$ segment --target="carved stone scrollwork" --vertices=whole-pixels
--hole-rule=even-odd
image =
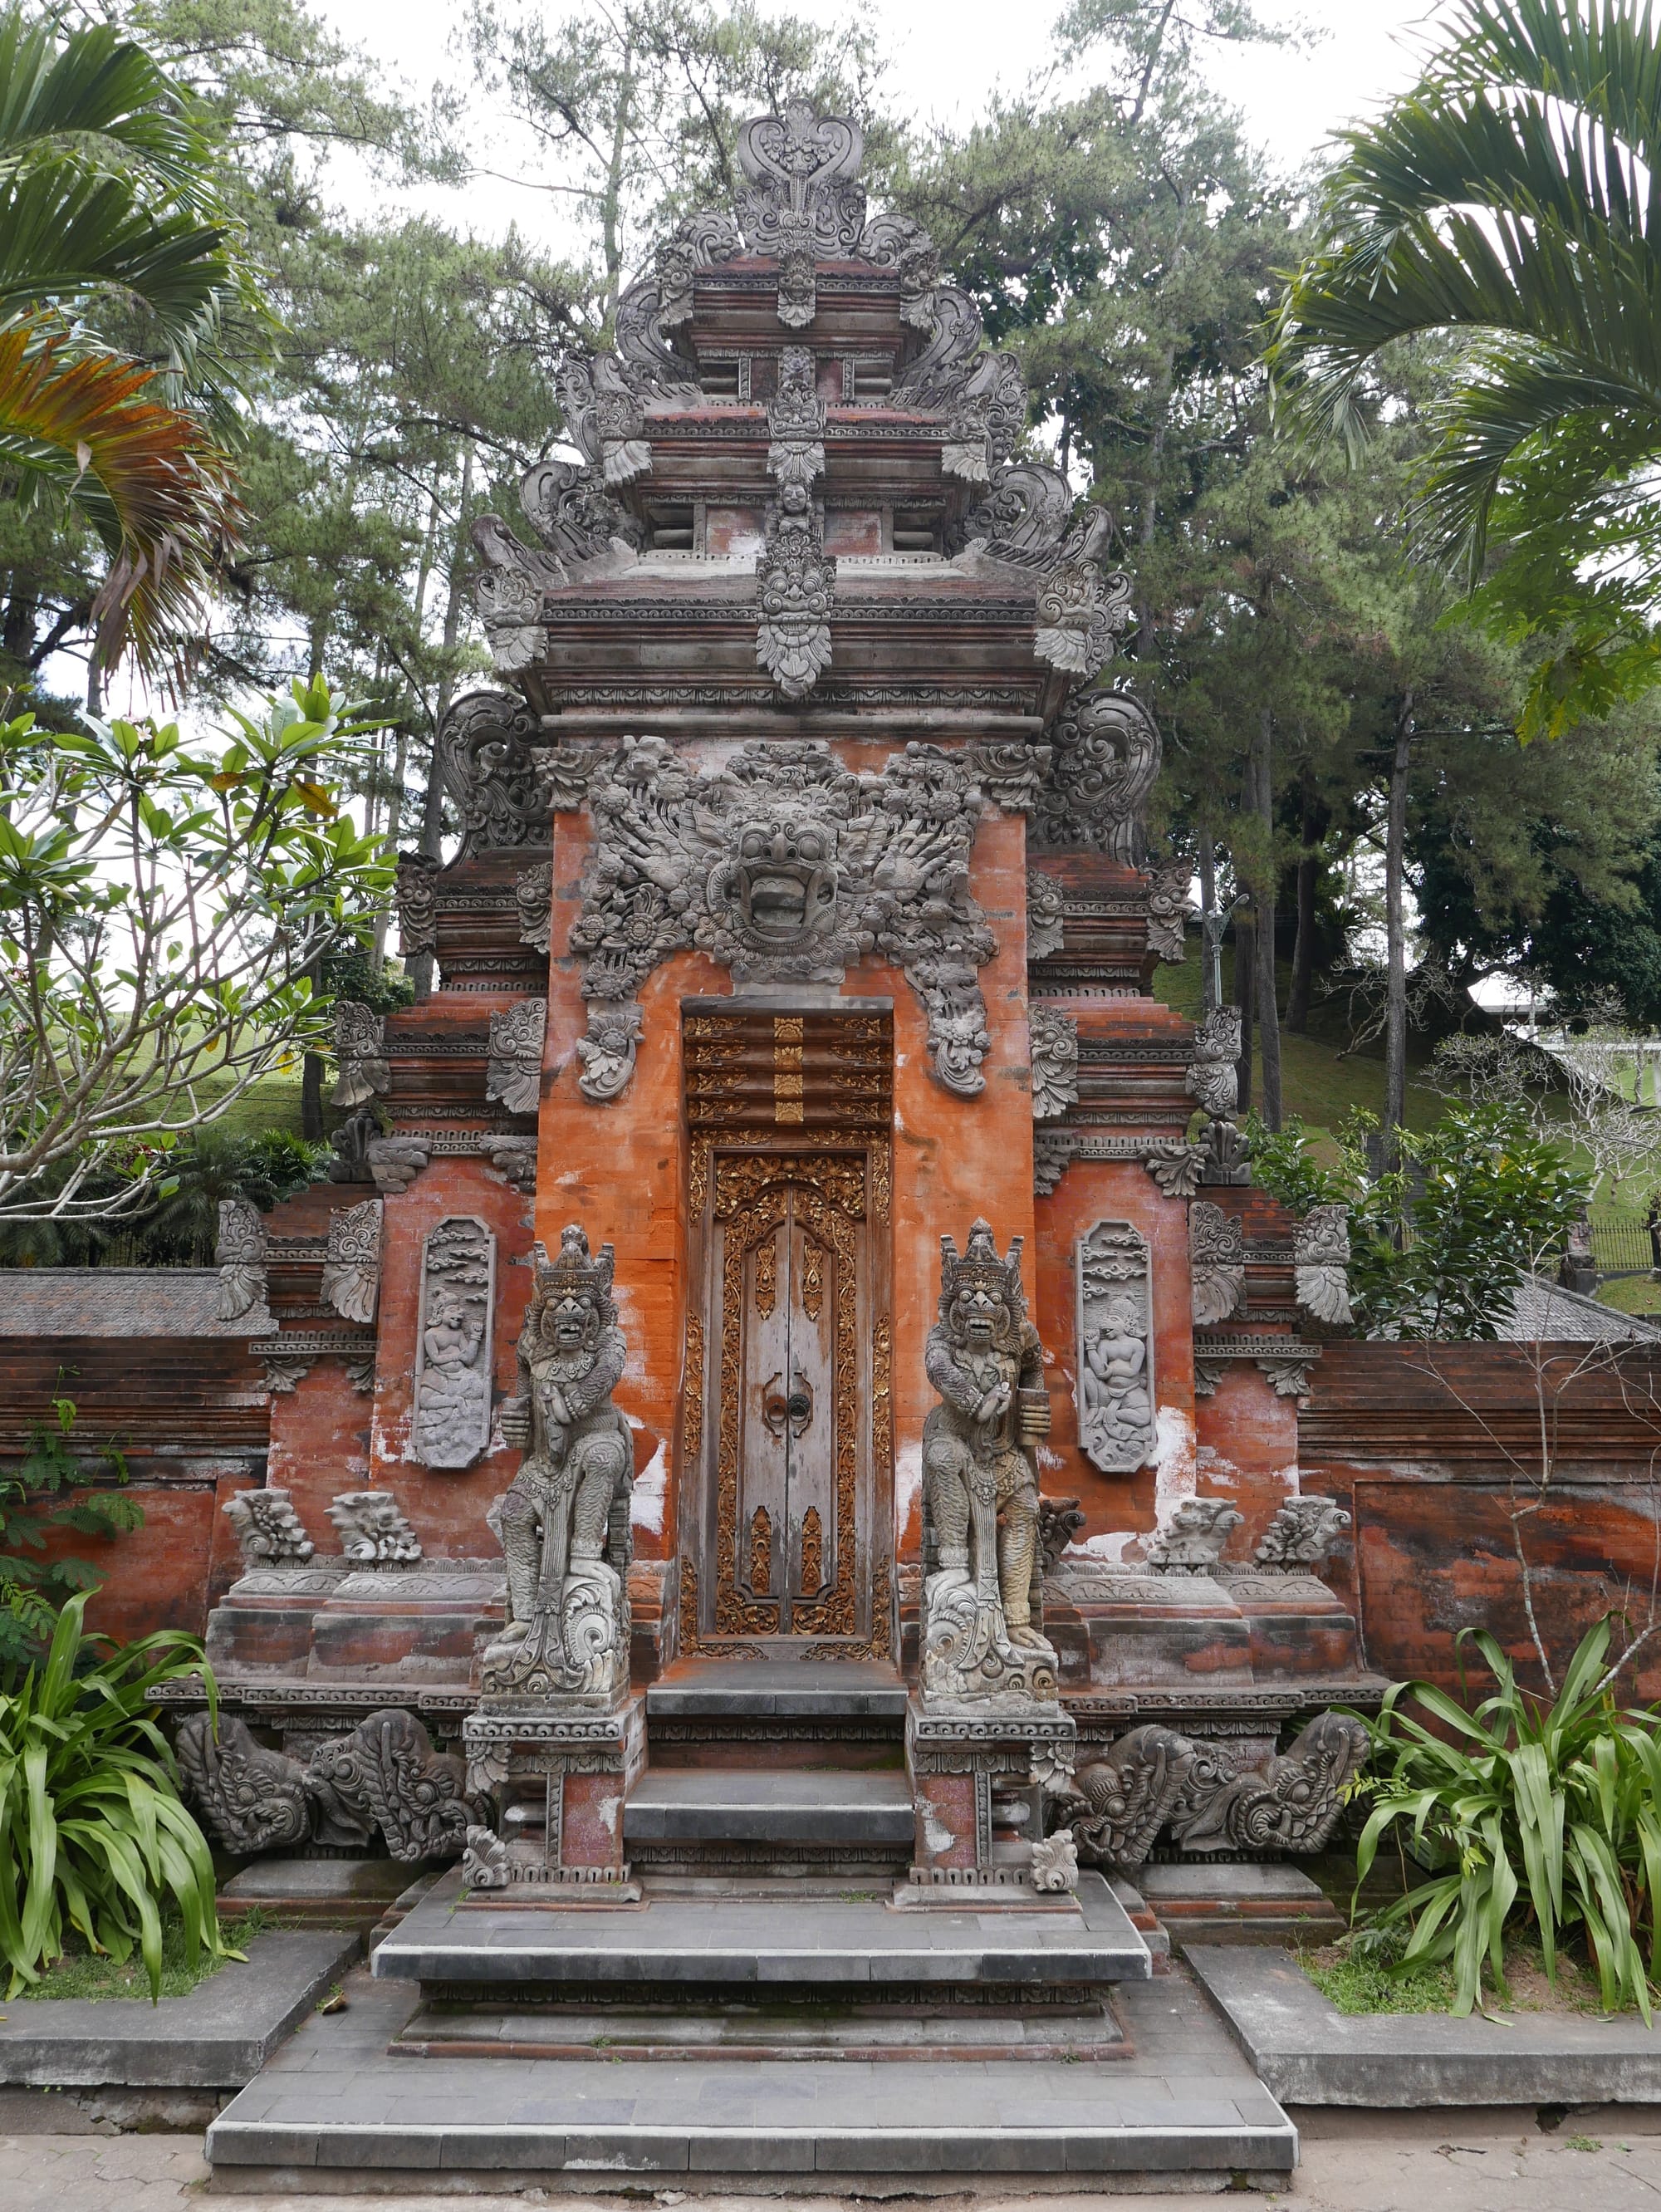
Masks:
[[[1058,1569],[1068,1546],[1075,1536],[1087,1523],[1077,1497],[1058,1498],[1040,1496],[1040,1546],[1043,1574],[1047,1577]]]
[[[548,842],[547,806],[538,788],[535,753],[541,734],[539,720],[517,693],[485,690],[466,695],[451,706],[440,726],[438,744],[446,789],[458,816],[464,837],[458,859],[482,850],[540,844]]]
[[[1258,1567],[1276,1572],[1299,1573],[1316,1571],[1325,1562],[1328,1553],[1341,1532],[1350,1525],[1351,1515],[1331,1498],[1310,1496],[1287,1499],[1277,1510],[1254,1555]]]
[[[263,1566],[300,1565],[312,1557],[315,1548],[293,1505],[290,1492],[284,1488],[270,1487],[239,1492],[227,1501],[222,1509],[233,1527],[245,1571]]]
[[[1052,748],[1049,780],[1034,811],[1031,833],[1035,845],[1101,852],[1127,866],[1137,866],[1142,859],[1148,800],[1160,770],[1162,744],[1152,714],[1128,691],[1095,691],[1073,702],[1046,732]]]
[[[694,280],[698,272],[729,261],[743,251],[743,240],[733,219],[724,211],[701,210],[687,217],[656,250],[654,263],[659,325],[675,329],[690,319],[693,312]]]
[[[483,1657],[485,1693],[609,1704],[627,1689],[629,1627],[627,1577],[632,1544],[627,1506],[633,1477],[633,1435],[610,1395],[623,1372],[626,1352],[612,1296],[613,1253],[609,1244],[594,1259],[579,1226],[566,1229],[553,1261],[540,1244],[533,1251],[534,1283],[518,1347],[520,1395],[501,1410],[501,1431],[509,1443],[526,1447],[524,1461],[494,1517],[506,1560],[507,1624]]]
[[[1029,869],[1027,875],[1027,915],[1028,956],[1029,961],[1046,959],[1063,951],[1064,895],[1061,884],[1040,870]]]
[[[268,1356],[263,1361],[264,1385],[270,1395],[294,1395],[300,1383],[310,1371],[312,1363],[309,1358],[299,1357]]]
[[[398,922],[400,950],[405,959],[434,952],[437,948],[437,876],[441,864],[436,857],[426,854],[401,852],[397,857],[394,903]]]
[[[214,1258],[219,1271],[217,1318],[232,1322],[265,1306],[267,1288],[267,1245],[264,1220],[258,1208],[247,1199],[221,1200],[218,1210],[218,1233]]]
[[[967,514],[961,526],[961,559],[979,552],[1007,565],[1041,570],[1052,566],[1066,537],[1073,503],[1072,491],[1059,471],[1043,464],[1021,462],[1002,467],[992,479],[986,495]]]
[[[491,1424],[492,1345],[495,1281],[495,1238],[484,1223],[475,1216],[446,1217],[428,1232],[424,1243],[410,1443],[411,1455],[431,1468],[461,1469],[471,1466],[488,1445]]]
[[[973,484],[990,483],[996,471],[1008,461],[1026,424],[1028,395],[1017,359],[1009,353],[985,353],[971,367],[945,427],[941,452],[942,472]]]
[[[475,579],[475,599],[492,655],[493,668],[499,674],[512,674],[530,665],[545,651],[547,634],[542,617],[543,592],[570,580],[557,555],[525,547],[500,518],[485,514],[475,519],[470,531],[482,565]]]
[[[476,1824],[467,1828],[460,1871],[464,1888],[486,1891],[507,1887],[511,1880],[508,1847],[492,1828]]]
[[[379,1196],[330,1216],[327,1255],[321,1279],[322,1300],[344,1318],[361,1322],[372,1322],[379,1300],[384,1206]]]
[[[701,397],[696,362],[678,350],[665,327],[658,283],[653,278],[637,281],[625,290],[619,301],[615,322],[616,349],[626,381],[636,392],[672,399],[695,400]]]
[[[256,1743],[244,1722],[221,1711],[216,1736],[209,1714],[192,1715],[180,1723],[174,1748],[186,1790],[203,1811],[220,1841],[232,1850],[250,1853],[293,1848],[310,1838],[313,1802],[304,1770],[297,1762]]]
[[[587,466],[554,456],[535,465],[520,482],[520,502],[524,514],[545,544],[573,574],[591,580],[633,566],[646,539],[643,526],[604,490]]]
[[[1040,1128],[1034,1132],[1034,1191],[1046,1196],[1057,1188],[1063,1174],[1074,1161],[1135,1160],[1144,1168],[1166,1198],[1190,1199],[1200,1183],[1206,1154],[1203,1146],[1173,1139],[1145,1139],[1106,1135],[1087,1127]]]
[[[464,1760],[453,1754],[435,1753],[423,1723],[403,1708],[391,1707],[368,1715],[342,1743],[320,1747],[312,1761],[312,1777],[349,1806],[367,1813],[379,1828],[392,1859],[408,1864],[457,1858],[464,1848],[468,1829],[476,1818],[476,1808],[468,1796]]]
[[[353,1109],[363,1106],[391,1088],[391,1071],[385,1055],[385,1019],[358,1001],[336,1000],[334,1011],[334,1048],[338,1071],[330,1101],[337,1108]]]
[[[1199,1178],[1202,1183],[1211,1186],[1243,1187],[1250,1184],[1249,1146],[1234,1123],[1228,1119],[1215,1117],[1209,1120],[1204,1129],[1203,1163]]]
[[[1240,1310],[1245,1296],[1246,1253],[1242,1220],[1208,1201],[1196,1201],[1191,1206],[1189,1221],[1192,1318],[1197,1326],[1210,1326],[1231,1317]]]
[[[567,355],[557,371],[556,386],[569,437],[608,488],[616,489],[651,471],[652,449],[644,434],[646,419],[641,400],[627,381],[615,355],[603,353],[591,357],[574,352]]]
[[[1038,589],[1035,654],[1041,660],[1086,682],[1096,676],[1115,652],[1117,640],[1131,623],[1131,580],[1124,572],[1107,572],[1103,563],[1112,530],[1103,509],[1096,506],[1070,530],[1062,545],[1057,565],[1044,577]]]
[[[1353,1322],[1347,1271],[1350,1255],[1347,1208],[1340,1203],[1312,1206],[1294,1225],[1293,1234],[1295,1291],[1298,1305],[1318,1321],[1330,1327],[1344,1327]]]
[[[538,998],[523,1000],[506,1010],[492,1010],[489,1018],[489,1041],[486,1088],[487,1100],[501,1104],[511,1114],[531,1114],[536,1110],[540,1097],[543,1045],[546,1033],[547,1000]]]
[[[1134,1729],[1114,1743],[1105,1756],[1083,1765],[1076,1774],[1070,1801],[1058,1805],[1056,1814],[1067,1821],[1081,1856],[1091,1863],[1132,1869],[1143,1864],[1174,1806],[1193,1753],[1187,1739],[1164,1726],[1149,1724]]]
[[[1302,1356],[1259,1358],[1255,1363],[1269,1381],[1272,1390],[1277,1397],[1300,1396],[1307,1394],[1311,1387],[1310,1361],[1306,1354]]]
[[[549,950],[551,933],[552,862],[543,862],[520,872],[515,878],[515,897],[519,915],[519,941],[547,955]]]
[[[1148,1462],[1156,1440],[1150,1256],[1145,1238],[1128,1222],[1104,1220],[1094,1223],[1076,1246],[1076,1396],[1080,1448],[1094,1465],[1105,1473],[1129,1474]]]
[[[940,278],[938,252],[929,233],[911,217],[887,212],[869,220],[854,249],[858,258],[879,267],[894,270],[901,287],[900,315],[902,321],[919,329],[929,328],[930,295]]]
[[[1070,1892],[1077,1880],[1079,1870],[1078,1851],[1070,1829],[1055,1829],[1048,1836],[1034,1838],[1028,1879],[1033,1888],[1040,1893]]]
[[[1051,750],[1047,746],[1014,742],[979,742],[967,749],[965,758],[976,783],[986,797],[1004,811],[1030,814],[1038,803],[1051,765]]]
[[[582,1068],[577,1082],[581,1094],[595,1103],[610,1103],[621,1096],[632,1079],[644,1030],[643,1011],[636,1001],[618,1004],[589,1001],[587,1034],[577,1041],[576,1052]]]
[[[421,1559],[421,1541],[390,1492],[367,1490],[338,1493],[328,1508],[329,1516],[341,1536],[343,1556],[355,1565],[383,1566],[414,1565]]]
[[[824,551],[809,514],[793,523],[784,511],[770,518],[767,540],[757,560],[757,658],[786,699],[800,699],[807,695],[831,659],[830,614],[834,605],[836,560]]]
[[[924,349],[897,380],[891,396],[894,405],[932,411],[951,407],[963,398],[971,366],[981,354],[984,335],[979,310],[969,295],[954,286],[942,285],[933,289],[918,311],[928,338]]]
[[[1167,964],[1180,964],[1185,957],[1185,921],[1191,911],[1191,866],[1186,860],[1179,860],[1160,865],[1151,871],[1148,896],[1147,949]]]
[[[1077,1022],[1072,1018],[1039,1004],[1029,1008],[1028,1022],[1032,1079],[1032,1108],[1035,1121],[1060,1117],[1078,1097],[1079,1040]]]
[[[856,179],[864,150],[864,135],[857,124],[838,117],[816,117],[807,100],[787,100],[781,114],[751,119],[740,129],[736,150],[746,181],[737,195],[737,217],[745,243],[752,253],[775,257],[779,264],[778,318],[786,327],[801,328],[811,322],[816,309],[815,260],[851,257],[857,248],[865,224],[865,192]]]
[[[1176,1575],[1210,1575],[1216,1570],[1230,1532],[1242,1522],[1242,1514],[1225,1499],[1190,1498],[1182,1500],[1167,1527],[1146,1540],[1146,1563],[1153,1572]]]
[[[603,757],[591,750],[564,744],[534,747],[530,754],[539,799],[549,813],[579,811],[586,804],[590,780]]]
[[[1209,1115],[1225,1120],[1234,1112],[1238,1103],[1238,1064],[1241,1046],[1241,1017],[1238,1006],[1222,1006],[1207,1015],[1194,1037],[1191,1060],[1185,1079],[1185,1090]]]
[[[401,1193],[410,1188],[418,1174],[429,1164],[432,1153],[431,1140],[409,1137],[372,1139],[367,1148],[367,1160],[374,1185],[384,1195]]]
[[[537,1143],[536,1137],[486,1133],[478,1139],[479,1152],[492,1169],[523,1194],[532,1194],[536,1187]]]
[[[922,1682],[924,1704],[1028,1704],[1056,1697],[1056,1656],[1033,1619],[1040,1519],[1034,1447],[1049,1426],[1041,1345],[1028,1316],[1020,1276],[1021,1239],[1000,1258],[988,1223],[977,1220],[961,1256],[951,1237],[943,1237],[940,1317],[927,1342],[927,1376],[943,1401],[926,1416],[923,1450],[925,1504],[937,1542],[938,1565],[925,1582]]]

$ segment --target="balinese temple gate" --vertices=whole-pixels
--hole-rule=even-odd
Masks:
[[[743,130],[737,207],[688,219],[619,305],[615,352],[566,361],[560,391],[575,457],[546,459],[522,483],[523,518],[481,521],[479,602],[498,677],[450,711],[439,752],[464,840],[454,860],[400,865],[403,952],[435,954],[440,988],[403,1013],[339,1009],[340,1179],[264,1216],[227,1206],[221,1256],[226,1313],[258,1315],[272,1402],[270,1480],[228,1507],[245,1570],[210,1624],[222,1722],[185,1711],[180,1758],[221,1842],[239,1853],[459,1864],[381,1947],[377,1970],[481,2004],[512,1954],[518,2001],[573,1998],[553,1959],[570,1925],[632,1929],[635,2008],[670,2004],[648,1937],[700,1898],[851,1903],[846,1978],[881,2012],[884,1929],[1033,1923],[1046,1929],[1022,2052],[1122,2048],[1108,1993],[1158,1964],[1160,1913],[1222,1911],[1241,1871],[1322,1847],[1364,1738],[1333,1706],[1378,1692],[1320,1565],[1346,1515],[1299,1490],[1295,1407],[1328,1331],[1348,1318],[1342,1214],[1299,1225],[1252,1185],[1233,1119],[1239,1037],[1232,1009],[1195,1027],[1149,995],[1155,963],[1181,958],[1187,867],[1146,854],[1142,815],[1161,757],[1154,720],[1113,671],[1131,586],[1105,566],[1106,529],[1052,466],[1022,458],[1023,384],[913,222],[867,210],[857,127],[794,105]],[[909,1950],[889,2009],[991,2018],[981,1964],[918,1989]],[[718,2013],[736,1977],[715,1962],[702,1997]]]

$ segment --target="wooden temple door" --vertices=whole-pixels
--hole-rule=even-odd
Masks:
[[[886,1652],[890,1647],[892,1443],[886,1253],[889,1137],[853,1118],[846,1090],[829,1091],[821,1125],[808,1120],[801,1090],[765,1093],[766,1131],[734,1126],[743,1059],[714,1062],[692,1048],[701,1042],[769,1064],[781,1049],[797,1066],[812,1056],[803,1030],[812,1021],[843,1048],[835,1073],[846,1086],[850,1023],[833,1017],[763,1017],[757,1039],[744,1036],[742,1015],[704,1017],[713,1039],[688,1036],[688,1109],[694,1124],[694,1311],[689,1315],[687,1442],[698,1447],[682,1492],[695,1506],[682,1521],[682,1648],[714,1652],[766,1645],[825,1656]],[[784,1126],[770,1119],[781,1101],[803,1115]],[[710,1104],[724,1104],[717,1130],[699,1130]],[[886,1073],[869,1101],[886,1110]],[[700,1080],[712,1073],[726,1080],[711,1091]]]

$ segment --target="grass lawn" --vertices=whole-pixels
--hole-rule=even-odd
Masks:
[[[151,1989],[141,1960],[136,1955],[124,1964],[88,1951],[77,1936],[70,1939],[74,1948],[35,1984],[21,1987],[6,2000],[9,2002],[23,2000],[149,1998]],[[183,1996],[228,1961],[201,1953],[193,1969],[187,1960],[182,1926],[171,1921],[164,1929],[161,1996]],[[252,1939],[283,1924],[256,1910],[245,1916],[220,1921],[222,1937],[232,1950],[242,1950]]]

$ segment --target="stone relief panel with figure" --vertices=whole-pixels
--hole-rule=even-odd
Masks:
[[[1129,1222],[1103,1219],[1093,1224],[1076,1247],[1076,1397],[1081,1447],[1090,1462],[1104,1473],[1130,1474],[1148,1463],[1155,1441],[1151,1265],[1148,1243]]]
[[[431,1231],[424,1243],[410,1455],[429,1468],[460,1470],[471,1466],[488,1445],[491,1421],[492,1340],[495,1279],[495,1239],[482,1219],[448,1216]]]

